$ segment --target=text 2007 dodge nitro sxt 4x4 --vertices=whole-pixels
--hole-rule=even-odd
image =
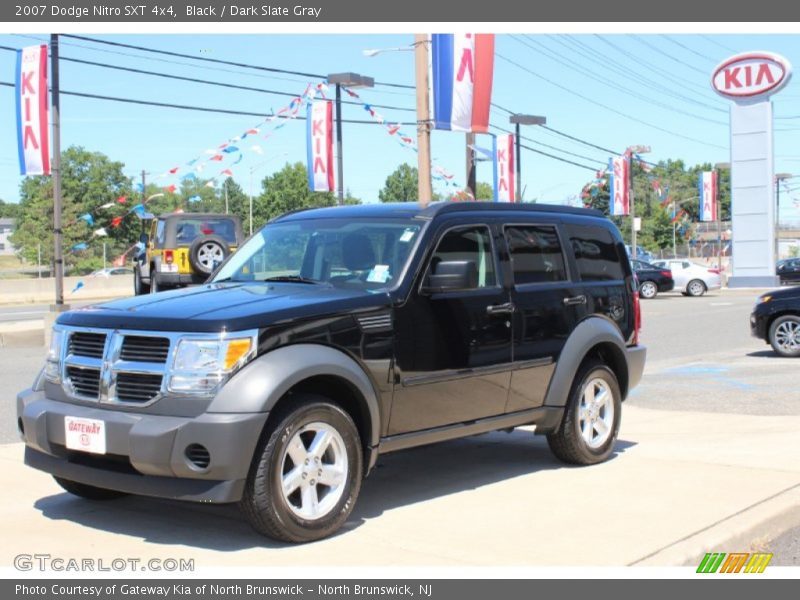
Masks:
[[[639,306],[636,284],[618,230],[598,212],[584,209],[492,203],[438,203],[424,209],[410,203],[307,210],[277,218],[252,237],[200,287],[119,300],[64,313],[57,322],[44,369],[32,388],[18,394],[18,424],[26,444],[26,464],[52,474],[64,489],[83,498],[106,499],[129,493],[206,502],[238,502],[256,531],[279,539],[298,542],[329,536],[345,522],[356,501],[362,481],[382,453],[478,433],[533,424],[560,460],[585,465],[602,461],[612,453],[620,423],[622,401],[643,375],[645,348],[638,344]]]

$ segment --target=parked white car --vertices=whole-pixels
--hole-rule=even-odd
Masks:
[[[721,278],[719,269],[704,266],[684,259],[653,260],[652,264],[658,267],[671,270],[675,285],[674,290],[689,296],[702,296],[706,291],[721,289]]]

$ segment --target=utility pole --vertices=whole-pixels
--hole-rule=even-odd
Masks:
[[[335,87],[336,130],[337,162],[337,204],[341,206],[344,202],[343,177],[342,133],[342,112],[341,85],[336,82]]]
[[[632,239],[631,254],[631,258],[635,260],[637,257],[637,235],[636,226],[635,207],[634,196],[633,153],[628,151],[629,165],[629,209],[631,220]]]
[[[225,198],[225,214],[229,214],[229,208],[228,191],[227,180],[223,183]]]
[[[54,243],[54,262],[56,294],[54,312],[61,312],[65,310],[64,301],[64,271],[62,247],[63,242],[62,225],[61,159],[60,146],[60,109],[59,86],[59,59],[58,34],[51,34],[50,41],[50,48],[52,79],[51,88],[52,122],[52,170],[54,213],[53,221]]]
[[[429,204],[432,198],[430,150],[430,117],[428,96],[429,92],[428,63],[428,36],[424,34],[415,34],[415,67],[418,144],[418,201],[423,208]]]
[[[474,146],[475,144],[475,134],[472,132],[467,132],[465,136],[466,140],[466,174],[467,190],[474,200],[477,200],[476,179],[476,166]]]

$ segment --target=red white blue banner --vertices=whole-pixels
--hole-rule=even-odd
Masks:
[[[630,165],[628,157],[624,156],[615,157],[610,160],[610,186],[609,213],[614,216],[624,216],[630,214],[630,180],[629,173]]]
[[[494,162],[494,197],[495,201],[504,202],[516,202],[515,191],[516,186],[515,175],[514,152],[514,135],[508,134],[506,135],[499,135],[494,138],[493,150]]]
[[[718,219],[718,194],[717,175],[716,171],[701,172],[698,183],[699,193],[699,220],[704,222],[715,221]]]
[[[333,159],[332,114],[332,102],[328,100],[316,100],[308,104],[307,135],[307,164],[309,187],[311,191],[320,192],[330,192],[334,190]]]
[[[436,129],[485,133],[488,129],[492,87],[494,54],[494,34],[433,34],[431,47],[432,53],[432,67],[434,120]]]
[[[25,47],[17,52],[15,83],[18,152],[21,175],[50,175],[48,123],[47,45]]]

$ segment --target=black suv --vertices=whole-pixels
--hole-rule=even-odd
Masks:
[[[750,317],[751,334],[769,343],[777,354],[786,357],[800,357],[800,287],[793,287],[785,289],[774,290],[760,295]]]
[[[215,503],[238,502],[257,532],[296,543],[329,536],[344,523],[354,506],[363,480],[383,453],[489,431],[533,424],[560,460],[585,465],[603,461],[612,453],[620,425],[621,403],[643,375],[645,348],[638,344],[640,313],[635,280],[618,229],[598,211],[541,205],[486,203],[438,203],[424,209],[409,203],[313,209],[286,215],[265,226],[222,264],[204,286],[118,300],[69,312],[57,319],[46,364],[32,388],[17,395],[19,426],[26,444],[25,463],[52,474],[64,489],[83,498],[106,499],[129,493]]]

